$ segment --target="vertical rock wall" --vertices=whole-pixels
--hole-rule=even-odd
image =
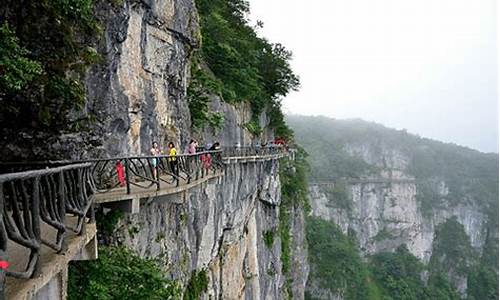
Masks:
[[[113,6],[107,1],[103,1],[97,11],[105,29],[103,37],[100,41],[98,51],[103,57],[103,62],[94,66],[88,71],[86,78],[87,101],[86,112],[97,119],[90,138],[94,144],[92,148],[88,148],[84,145],[75,149],[75,156],[113,156],[123,154],[143,154],[148,152],[152,141],[158,141],[163,148],[172,140],[182,151],[192,137],[198,138],[203,144],[218,141],[227,146],[246,145],[273,139],[273,132],[268,127],[268,121],[264,112],[260,119],[260,124],[264,131],[262,137],[255,137],[245,128],[245,124],[250,122],[252,115],[250,106],[246,104],[230,105],[214,97],[210,108],[224,114],[224,127],[216,132],[210,127],[200,132],[192,132],[187,96],[187,89],[190,78],[190,61],[192,52],[201,45],[197,11],[193,0],[126,0],[118,6]],[[96,149],[95,144],[101,144]]]
[[[175,0],[135,1],[127,0],[117,7],[111,6],[108,2],[102,3],[98,11],[102,20],[105,30],[99,46],[99,51],[103,56],[103,62],[91,68],[87,74],[86,85],[88,98],[87,111],[95,117],[97,122],[94,134],[100,138],[102,145],[99,150],[107,155],[147,153],[153,139],[166,146],[167,141],[186,142],[190,135],[190,118],[186,97],[186,93],[189,77],[189,61],[191,52],[199,43],[198,23],[196,9],[192,0]]]
[[[139,214],[128,216],[120,221],[111,238],[113,244],[123,244],[146,257],[159,258],[168,274],[174,279],[186,284],[193,270],[207,270],[209,277],[209,289],[205,297],[213,299],[281,299],[285,279],[281,272],[281,244],[278,232],[279,205],[281,200],[277,160],[271,161],[228,165],[224,176],[207,182],[182,194],[171,195],[145,201],[141,205],[141,210]],[[300,252],[300,242],[303,238],[303,216],[296,218],[297,224],[293,226],[298,238],[295,252]],[[271,244],[264,242],[264,235],[267,231],[273,236]],[[304,296],[299,284],[296,290],[298,300]],[[305,283],[305,273],[302,278],[297,280]],[[295,267],[301,264],[298,256]]]
[[[310,189],[310,196],[313,215],[337,224],[346,235],[350,231],[355,233],[361,250],[366,256],[385,251],[393,251],[402,244],[406,244],[410,252],[426,264],[430,261],[435,240],[436,227],[454,216],[463,227],[472,246],[480,256],[486,241],[489,219],[487,213],[479,204],[482,199],[473,194],[450,195],[444,178],[430,178],[425,182],[436,194],[436,198],[426,201],[437,201],[428,208],[424,209],[417,196],[422,191],[418,191],[419,183],[407,170],[409,159],[402,153],[396,150],[384,147],[374,148],[360,142],[356,145],[347,145],[344,149],[354,156],[360,158],[377,169],[377,173],[365,176],[352,182],[333,182],[328,186],[311,184]],[[467,286],[467,276],[450,276],[450,280],[460,294],[465,298]],[[347,203],[342,203],[329,191],[339,184],[346,185]]]
[[[333,221],[338,225],[346,235],[349,229],[354,230],[361,249],[365,254],[372,254],[384,251],[392,251],[402,244],[406,244],[411,252],[423,261],[428,262],[432,254],[432,248],[435,230],[437,226],[453,216],[462,224],[474,248],[480,252],[485,241],[486,235],[487,216],[479,208],[468,205],[460,205],[433,210],[429,216],[423,216],[416,198],[416,184],[396,182],[390,183],[367,183],[350,184],[348,190],[352,205],[349,209],[338,207],[335,203],[335,199],[331,198],[317,186],[310,186],[310,197],[314,215],[326,220]]]

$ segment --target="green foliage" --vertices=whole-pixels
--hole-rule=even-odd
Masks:
[[[337,225],[317,218],[308,218],[307,223],[307,237],[309,249],[309,258],[311,265],[310,281],[314,281],[321,289],[329,290],[334,294],[343,294],[345,299],[378,299],[389,300],[404,299],[408,300],[413,299],[460,299],[447,279],[439,274],[432,276],[427,284],[422,280],[421,275],[426,268],[418,259],[410,253],[405,245],[398,247],[395,252],[382,252],[370,257],[365,261],[361,258],[354,239],[343,234]],[[309,292],[308,299],[314,299],[314,295]]]
[[[293,55],[280,44],[273,44],[258,36],[254,28],[249,25],[246,16],[249,12],[249,3],[244,0],[197,0],[196,2],[200,18],[202,40],[201,57],[213,74],[216,82],[218,82],[218,94],[228,103],[245,102],[250,102],[255,117],[267,109],[273,110],[280,107],[278,98],[286,96],[289,92],[298,88],[300,79],[292,72],[289,62]],[[271,119],[272,125],[283,132],[286,126],[278,112],[273,112]]]
[[[341,182],[337,182],[333,187],[329,186],[322,189],[327,196],[329,200],[329,204],[334,207],[341,208],[350,211],[352,206],[352,201],[350,195],[350,193],[347,188],[346,184]]]
[[[133,239],[135,238],[136,234],[140,232],[140,231],[139,227],[135,226],[130,226],[128,229],[129,236]]]
[[[165,233],[161,232],[158,232],[156,236],[155,241],[156,243],[160,243],[161,241],[165,239]]]
[[[370,262],[370,268],[373,275],[374,279],[379,287],[384,299],[443,299],[459,299],[457,294],[446,279],[441,276],[435,277],[426,284],[421,280],[421,273],[424,269],[424,265],[414,256],[413,256],[404,245],[398,248],[394,253],[385,252],[377,254],[371,257]]]
[[[291,256],[290,251],[291,244],[290,223],[290,208],[281,206],[280,211],[280,216],[279,214],[280,225],[279,230],[281,242],[281,251],[282,273],[284,274],[288,274],[290,270],[290,260]]]
[[[472,300],[487,299],[498,299],[499,292],[498,285],[498,272],[496,271],[494,266],[482,264],[472,269],[468,277],[468,283],[467,287],[468,299]]]
[[[29,53],[28,50],[18,45],[19,40],[9,28],[8,24],[4,23],[0,28],[0,91],[17,92],[26,87],[26,85],[42,74],[42,69],[41,64],[27,57]]]
[[[279,208],[279,235],[281,243],[281,251],[282,273],[286,278],[285,286],[290,297],[292,296],[290,271],[291,265],[291,226],[290,214],[293,209],[302,209],[309,210],[308,197],[308,186],[306,174],[308,169],[308,165],[306,160],[307,154],[302,148],[298,147],[298,151],[293,161],[286,159],[280,160],[280,173],[279,173],[281,185],[281,204]]]
[[[257,118],[252,118],[252,120],[244,125],[244,126],[252,135],[257,136],[261,134],[262,130],[262,129],[259,124],[259,122]]]
[[[420,279],[420,272],[423,271],[423,267],[422,263],[408,251],[405,246],[402,246],[397,249],[395,253],[384,252],[376,255],[371,258],[371,267],[374,278],[380,285],[385,294],[386,294],[394,299],[417,299],[422,296],[422,283]]]
[[[307,160],[306,161],[308,154],[301,148],[297,146],[297,152],[295,156],[295,160],[284,159],[280,161],[280,177],[281,187],[282,205],[286,206],[301,205],[308,208],[308,182],[307,173],[309,170],[309,166]]]
[[[216,130],[222,129],[224,122],[224,115],[220,112],[211,111],[209,104],[210,104],[210,95],[220,95],[221,83],[199,66],[199,62],[195,58],[192,68],[192,76],[190,84],[188,88],[188,101],[193,128],[198,129],[202,129],[208,126]]]
[[[309,280],[313,280],[317,282],[322,289],[327,289],[335,293],[340,293],[344,295],[344,299],[370,299],[369,290],[368,272],[359,255],[356,246],[353,241],[343,234],[338,226],[334,224],[318,218],[308,218],[307,223],[307,237],[309,252],[309,258],[311,265],[311,271]]]
[[[23,137],[18,132],[55,133],[74,130],[80,126],[76,123],[90,121],[83,117],[71,117],[70,113],[78,110],[84,105],[85,93],[81,80],[88,66],[99,61],[99,56],[93,46],[97,37],[101,30],[93,11],[94,7],[94,0],[51,0],[29,1],[5,0],[0,6],[0,126],[2,136],[16,140]]]
[[[281,101],[275,101],[269,108],[267,113],[270,120],[269,126],[274,129],[276,137],[281,138],[287,141],[291,141],[294,137],[294,133],[286,123],[281,107]]]
[[[96,225],[97,223],[99,233],[101,233],[106,236],[111,236],[114,231],[117,224],[124,216],[123,212],[115,209],[110,211],[106,214],[104,214],[102,210],[96,212]]]
[[[461,275],[465,275],[469,272],[469,268],[476,255],[470,243],[470,239],[465,232],[463,225],[457,221],[456,217],[452,217],[441,224],[436,228],[433,246],[432,256],[429,263],[429,266],[432,272],[436,274],[440,273],[447,274],[451,271]]]
[[[394,238],[394,236],[385,228],[381,230],[373,237],[374,242],[375,241],[377,241],[390,240]]]
[[[263,239],[265,244],[268,248],[272,248],[272,247],[274,243],[274,231],[272,230],[266,230],[268,231],[263,231]]]
[[[193,271],[187,285],[183,298],[185,300],[199,300],[203,293],[207,291],[208,285],[208,278],[206,270],[202,270],[198,272]]]
[[[69,268],[68,299],[100,299],[104,300],[109,299],[179,299],[181,295],[181,291],[177,284],[167,279],[157,263],[155,261],[141,258],[135,254],[123,247],[99,247],[99,258],[94,261],[89,261],[75,262],[71,263]]]

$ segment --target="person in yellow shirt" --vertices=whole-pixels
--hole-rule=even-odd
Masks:
[[[178,163],[176,156],[177,155],[177,151],[173,142],[170,142],[168,145],[169,149],[168,150],[168,159],[170,167],[171,170],[174,175],[179,176]]]

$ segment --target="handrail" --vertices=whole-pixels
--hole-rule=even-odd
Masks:
[[[57,254],[65,250],[65,240],[68,230],[72,230],[78,235],[82,234],[86,222],[95,222],[93,210],[95,187],[91,173],[92,163],[83,163],[47,169],[20,172],[0,175],[0,260],[2,264],[0,271],[0,296],[3,296],[5,275],[17,278],[32,278],[39,270],[41,249],[42,245],[52,248]],[[8,267],[8,240],[29,250],[30,254],[25,267],[20,270],[14,270]],[[57,233],[53,240],[47,240],[42,231],[42,222]],[[66,221],[66,214],[74,215],[77,219],[76,226],[72,227]]]
[[[95,222],[93,207],[96,193],[103,193],[115,188],[125,187],[127,194],[131,194],[131,186],[148,189],[155,185],[158,191],[162,183],[178,186],[181,180],[187,183],[202,178],[211,172],[215,173],[224,167],[223,158],[247,156],[266,156],[294,151],[281,147],[226,147],[219,150],[201,152],[190,154],[147,156],[129,156],[100,159],[91,159],[76,161],[57,161],[10,163],[0,163],[0,166],[12,168],[45,167],[41,169],[4,174],[0,174],[0,299],[3,299],[5,275],[17,278],[32,278],[39,270],[41,245],[50,246],[57,254],[64,251],[67,231],[71,230],[80,235],[87,222]],[[30,250],[28,262],[23,270],[13,270],[8,268],[8,240]],[[41,230],[42,222],[57,232],[56,237],[52,240],[46,240]],[[72,227],[65,222],[67,213],[77,218],[76,226]]]
[[[98,192],[106,192],[119,186],[126,187],[127,194],[131,194],[131,186],[146,189],[150,188],[155,184],[158,191],[162,182],[172,185],[179,186],[181,179],[189,183],[194,179],[202,178],[210,172],[215,172],[222,169],[222,151],[217,150],[215,151],[205,151],[194,154],[184,154],[173,156],[166,155],[150,156],[131,156],[123,158],[112,158],[101,160],[93,160],[93,174],[98,186]]]
[[[41,168],[46,167],[69,165],[80,163],[92,163],[92,176],[96,186],[96,193],[104,193],[116,188],[125,187],[127,194],[131,194],[132,186],[137,188],[148,189],[155,185],[158,191],[162,182],[169,185],[178,186],[183,181],[189,182],[202,178],[210,172],[215,172],[223,168],[223,158],[254,156],[262,156],[278,154],[289,150],[282,146],[265,146],[263,147],[227,147],[217,150],[200,151],[194,154],[181,154],[173,156],[167,155],[124,156],[100,159],[88,159],[76,161],[65,160],[11,163],[1,163],[1,167],[24,168],[36,166]]]
[[[273,146],[247,146],[243,147],[239,146],[231,147],[223,147],[223,154],[225,158],[237,157],[254,156],[260,156],[278,154],[287,152],[289,150],[284,146],[277,145]]]

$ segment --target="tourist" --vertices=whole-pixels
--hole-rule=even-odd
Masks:
[[[220,148],[220,144],[219,142],[215,142],[209,149],[211,151],[213,151],[220,150],[221,146]]]
[[[177,151],[173,142],[169,142],[168,147],[169,147],[168,152],[168,160],[172,174],[178,177],[179,175],[177,156]]]
[[[196,140],[192,139],[191,140],[188,146],[187,153],[190,154],[195,154],[197,150],[198,144],[198,142]]]
[[[161,153],[157,142],[153,140],[152,147],[150,150],[151,157],[152,156],[159,156]],[[153,179],[156,180],[157,180],[157,170],[158,158],[152,158],[151,160]]]
[[[217,151],[219,152],[214,153],[214,155],[213,157],[215,161],[215,166],[217,167],[221,167],[222,165],[222,156],[221,151],[220,151],[217,150],[221,150],[221,146],[219,142],[216,141],[212,146],[210,149],[212,151]],[[210,161],[210,166],[212,163],[212,158]]]

